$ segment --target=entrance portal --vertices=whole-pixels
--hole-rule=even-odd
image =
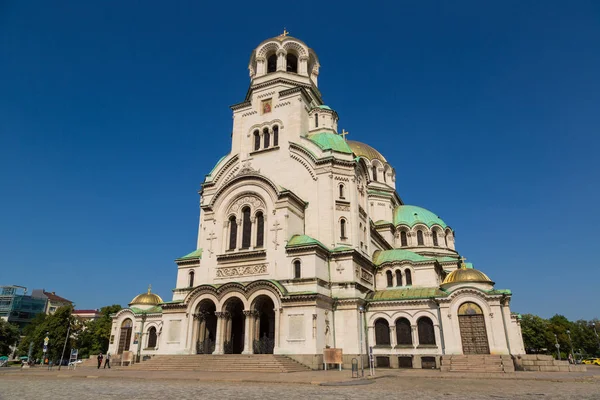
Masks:
[[[253,350],[254,354],[273,354],[275,342],[275,317],[274,304],[272,300],[269,296],[263,295],[264,296],[259,296],[255,302],[255,320]]]
[[[217,321],[215,313],[216,307],[214,303],[208,299],[201,301],[198,307],[197,311],[194,315],[194,319],[198,321],[198,335],[196,345],[196,354],[212,354],[215,349],[215,345]]]
[[[121,326],[119,338],[119,344],[117,354],[123,354],[124,351],[129,351],[131,342],[132,330],[132,319],[127,319],[123,321]]]
[[[225,332],[224,351],[225,354],[241,354],[244,349],[245,324],[244,306],[241,300],[237,298],[231,298],[224,307],[228,314],[227,323],[227,328]]]
[[[461,335],[463,351],[464,354],[490,354],[484,316],[482,310],[477,304],[470,302],[460,305],[458,312],[459,324]]]

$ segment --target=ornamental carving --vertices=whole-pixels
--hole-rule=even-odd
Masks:
[[[229,267],[225,267],[217,269],[216,274],[216,278],[222,278],[237,277],[254,275],[265,274],[267,273],[267,264],[260,264],[258,265],[249,266]]]
[[[336,210],[339,211],[350,211],[350,206],[348,205],[336,204]]]
[[[363,269],[361,269],[361,279],[371,284],[373,284],[373,275],[367,271]]]
[[[237,214],[240,208],[244,205],[250,205],[254,209],[264,209],[266,208],[264,203],[261,199],[254,195],[243,195],[236,200],[230,207],[229,212]]]

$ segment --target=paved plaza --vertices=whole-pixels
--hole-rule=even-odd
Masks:
[[[103,371],[90,368],[82,368],[77,371],[47,371],[40,369],[25,371],[14,370],[0,373],[0,399],[54,399],[65,396],[69,398],[175,400],[207,398],[234,399],[298,399],[302,398],[341,399],[399,398],[408,399],[600,399],[600,368],[593,368],[582,374],[558,374],[528,373],[485,375],[443,374],[438,371],[379,371],[379,377],[364,385],[348,385],[352,380],[348,371],[336,372],[315,371],[303,373],[277,374],[240,373],[220,374],[140,372],[134,373],[130,371],[116,369]]]

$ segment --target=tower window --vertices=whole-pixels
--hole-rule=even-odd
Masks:
[[[345,185],[341,184],[339,186],[339,197],[340,199],[344,199],[345,198],[344,195],[344,186]]]
[[[229,249],[232,250],[236,248],[237,234],[237,223],[236,218],[237,217],[233,216],[229,219],[230,238],[229,239]]]
[[[276,72],[277,68],[277,56],[276,54],[272,54],[272,55],[268,57],[267,62],[267,73],[271,73]]]
[[[192,269],[189,273],[189,280],[188,285],[189,287],[193,287],[194,285],[194,278],[195,274],[193,270]]]
[[[377,166],[374,165],[372,168],[372,170],[373,180],[376,181],[378,180],[377,173]]]
[[[315,114],[315,128],[318,128],[319,125],[318,114]]]
[[[406,268],[405,273],[406,286],[411,286],[412,284],[412,277],[411,270]]]
[[[286,57],[287,68],[287,72],[297,73],[298,71],[298,62],[297,57],[293,54],[288,54]]]
[[[419,246],[423,246],[424,245],[423,232],[420,230],[418,230],[417,233],[417,243]]]
[[[260,135],[258,130],[257,130],[255,131],[254,132],[254,150],[256,151],[260,149]]]
[[[278,146],[278,127],[276,124],[273,128],[273,144],[274,146]]]
[[[296,260],[295,262],[294,260],[294,279],[298,279],[301,278],[301,264],[300,260]]]
[[[248,249],[251,244],[251,227],[252,223],[250,217],[251,212],[249,207],[245,207],[242,211],[243,216],[242,223],[243,224],[242,231],[242,249]]]
[[[264,147],[265,149],[269,147],[270,145],[270,136],[269,132],[267,128],[266,127],[263,131],[264,143]]]
[[[340,222],[340,233],[341,239],[345,239],[347,238],[346,233],[346,220],[344,219],[343,218]]]
[[[402,277],[400,269],[395,271],[396,281],[396,286],[402,286]]]
[[[408,246],[407,239],[407,233],[405,231],[401,231],[400,236],[401,242],[401,246],[405,247]]]
[[[439,247],[438,240],[437,231],[435,230],[433,230],[432,233],[433,245],[437,247],[438,245]]]
[[[262,212],[258,212],[256,216],[257,233],[256,238],[256,247],[262,247],[264,244],[264,217]]]
[[[388,270],[386,273],[387,285],[387,287],[392,287],[393,285],[393,277],[392,272]]]

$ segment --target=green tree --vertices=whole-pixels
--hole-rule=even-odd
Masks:
[[[84,357],[101,352],[105,353],[108,349],[111,332],[112,320],[111,315],[116,313],[121,310],[121,305],[112,305],[110,306],[102,307],[100,310],[101,316],[95,320],[86,322],[84,327],[77,339],[77,344],[80,356]]]
[[[526,351],[530,353],[550,353],[554,349],[553,340],[553,336],[549,329],[549,325],[548,321],[538,316],[530,314],[523,314],[521,321],[521,326],[524,343]]]
[[[11,350],[10,347],[15,345],[18,341],[20,336],[18,326],[10,323],[0,318],[0,356],[8,356]]]

